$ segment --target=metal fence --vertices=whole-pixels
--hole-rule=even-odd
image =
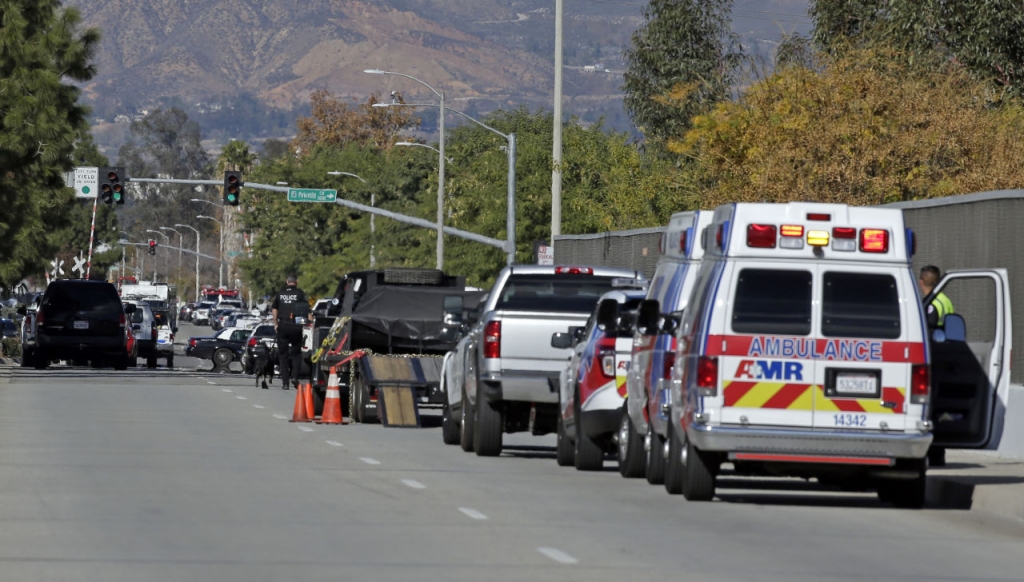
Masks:
[[[917,241],[917,252],[912,261],[915,274],[923,265],[934,264],[942,270],[1006,267],[1009,274],[1011,302],[1015,302],[1024,290],[1024,190],[1003,190],[936,199],[893,204],[886,207],[903,208],[906,224],[915,230]],[[663,227],[582,235],[566,235],[555,237],[555,264],[587,264],[640,269],[649,277],[653,276],[659,253]],[[991,332],[992,319],[982,316],[992,310],[983,286],[962,288],[952,299],[956,310],[977,326],[969,330],[970,339],[980,341]],[[1024,383],[1024,304],[1012,305],[1013,337],[1012,380],[1016,383]]]

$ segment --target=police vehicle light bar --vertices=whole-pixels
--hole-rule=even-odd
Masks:
[[[860,232],[860,249],[863,252],[880,253],[887,253],[889,240],[888,231],[880,229],[862,229]]]

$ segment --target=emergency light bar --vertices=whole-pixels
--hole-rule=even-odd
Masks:
[[[751,248],[773,249],[777,246],[784,249],[797,250],[803,249],[805,244],[815,247],[828,247],[831,241],[832,250],[846,252],[860,251],[870,253],[887,253],[889,249],[889,230],[874,228],[866,228],[858,230],[852,227],[832,227],[831,233],[827,230],[807,230],[801,225],[784,224],[778,227],[772,224],[748,224],[747,229],[747,246]],[[823,214],[817,215],[808,214],[808,219],[821,220],[829,220],[831,215]],[[722,248],[723,229],[721,224],[716,234],[716,243]]]

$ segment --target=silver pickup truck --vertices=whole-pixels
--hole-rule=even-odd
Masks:
[[[445,442],[453,444],[457,439],[465,451],[474,451],[480,456],[495,456],[501,453],[503,434],[526,431],[536,435],[554,433],[557,427],[559,376],[570,354],[568,349],[551,348],[551,334],[584,325],[600,296],[618,286],[635,287],[644,277],[639,271],[614,268],[522,265],[507,267],[501,272],[473,324],[445,364]]]

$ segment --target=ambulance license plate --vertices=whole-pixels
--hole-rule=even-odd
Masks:
[[[836,390],[838,396],[855,395],[874,396],[878,391],[878,379],[875,374],[863,373],[839,372],[836,376]]]
[[[81,321],[77,320],[73,322],[73,328],[77,330],[82,330],[89,329],[89,321]]]

